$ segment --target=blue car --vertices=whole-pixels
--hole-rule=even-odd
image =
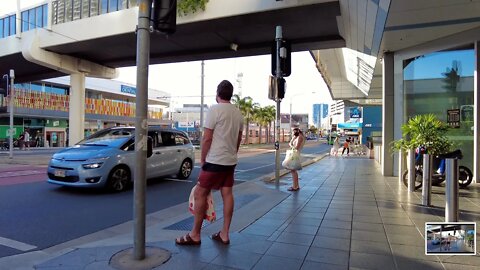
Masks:
[[[102,130],[81,141],[72,147],[66,148],[54,154],[50,160],[47,172],[49,183],[66,186],[77,187],[99,187],[118,192],[127,189],[131,184],[135,166],[134,135],[135,127],[115,127]],[[154,178],[175,175],[180,179],[187,179],[191,174],[195,160],[194,147],[186,134],[181,131],[156,127],[149,127],[148,135],[152,143],[152,155],[147,158],[146,178]]]

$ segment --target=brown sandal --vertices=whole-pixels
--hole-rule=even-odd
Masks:
[[[296,188],[292,187],[290,187],[286,190],[291,191],[297,191],[301,188],[300,187]]]
[[[229,245],[230,244],[230,240],[226,240],[226,241],[221,238],[220,233],[222,232],[217,232],[219,233],[216,233],[211,236],[212,240],[217,241],[225,245]]]
[[[178,245],[199,245],[201,244],[201,240],[197,241],[193,240],[189,234],[188,233],[182,237],[175,239],[175,243]]]

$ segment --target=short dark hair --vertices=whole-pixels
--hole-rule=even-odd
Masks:
[[[224,80],[220,82],[217,88],[217,96],[224,100],[231,100],[233,93],[233,86],[228,80]]]

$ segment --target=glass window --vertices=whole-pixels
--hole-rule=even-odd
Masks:
[[[176,135],[175,141],[176,139],[176,145],[180,145],[189,144],[189,140],[185,135],[178,133]]]
[[[108,11],[108,0],[100,0],[101,2],[100,1],[100,6],[101,14],[106,14]]]
[[[33,11],[32,9],[28,11],[29,15],[28,24],[29,22],[29,30],[36,28],[35,23],[35,14],[34,9]]]
[[[162,145],[165,146],[175,146],[176,144],[175,138],[175,134],[171,132],[161,132]]]
[[[416,115],[427,114],[434,114],[442,121],[447,122],[447,110],[452,109],[460,109],[460,126],[457,128],[450,128],[447,134],[454,143],[456,148],[461,149],[464,156],[460,163],[472,169],[473,159],[473,129],[474,123],[473,119],[474,89],[474,65],[475,55],[473,46],[464,46],[466,48],[436,52],[424,55],[408,60],[404,69],[404,99],[405,113],[404,118],[405,122],[410,118]]]
[[[74,0],[65,0],[65,21],[67,22],[72,21],[73,15],[73,5],[72,1]]]
[[[15,35],[16,33],[16,15],[12,15],[14,16],[10,16],[10,35]]]
[[[4,37],[10,36],[9,35],[9,18],[7,17],[3,19],[4,23],[4,27],[3,29],[4,33]]]
[[[47,27],[48,23],[48,5],[46,4],[42,6],[43,12],[43,27]]]
[[[82,10],[81,18],[85,18],[90,17],[90,1],[88,0],[82,0],[81,8]]]
[[[35,22],[36,28],[40,28],[43,27],[43,16],[42,14],[43,10],[41,6],[36,8],[35,7],[36,20]]]
[[[128,8],[131,8],[137,6],[137,0],[128,0],[129,4],[128,3]]]
[[[73,20],[77,20],[81,18],[81,10],[82,0],[73,0]]]
[[[119,0],[119,8],[117,9],[121,10],[129,8],[128,7],[128,0]]]
[[[95,16],[99,14],[99,0],[91,0],[90,3],[90,16]]]
[[[24,32],[29,30],[28,19],[28,11],[23,11],[21,15],[22,19],[22,32]]]
[[[110,12],[117,11],[118,9],[118,0],[109,0],[109,7],[108,12]]]
[[[3,38],[4,36],[4,34],[3,31],[4,33],[3,28],[4,30],[3,25],[3,21],[5,20],[1,19],[0,20],[0,38]]]

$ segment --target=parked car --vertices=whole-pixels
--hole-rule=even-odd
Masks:
[[[102,130],[90,136],[71,147],[66,148],[54,154],[51,159],[47,171],[49,183],[66,186],[81,187],[105,187],[113,191],[122,191],[128,188],[133,179],[135,164],[134,137],[135,127],[115,127]],[[154,127],[149,127],[148,134],[152,147],[152,155],[147,158],[146,173],[147,178],[154,178],[175,175],[181,179],[187,179],[191,174],[195,160],[194,155],[194,147],[185,133],[177,130]]]

